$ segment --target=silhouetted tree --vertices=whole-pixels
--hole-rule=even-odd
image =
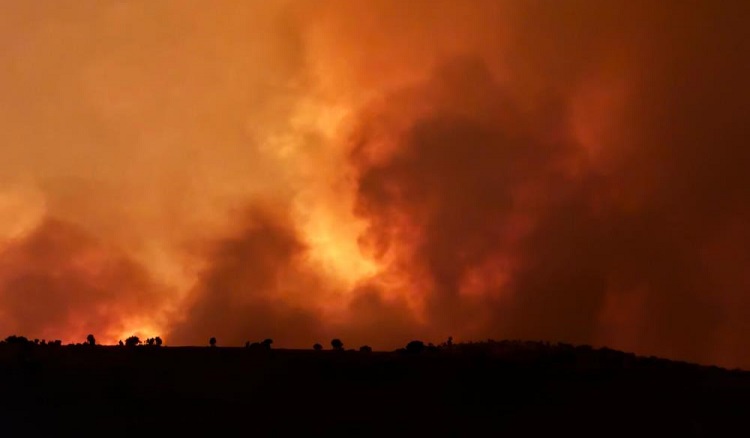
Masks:
[[[155,342],[156,347],[161,347],[163,343],[163,340],[158,336],[157,335],[154,339],[154,344]]]
[[[425,347],[424,343],[421,341],[415,340],[410,342],[409,342],[406,347],[406,351],[409,353],[414,354],[418,354],[424,351]]]
[[[268,338],[264,340],[259,344],[265,349],[270,350],[273,342],[273,340],[269,338]]]
[[[212,347],[216,347],[216,345],[217,341],[215,337],[211,337],[209,341],[209,345]]]
[[[370,353],[372,352],[372,348],[370,346],[364,345],[359,348],[359,350],[360,352],[365,353]]]
[[[140,344],[141,343],[140,339],[136,336],[132,336],[128,338],[127,338],[125,342],[125,345],[129,347],[134,347]]]
[[[6,338],[5,342],[9,344],[25,345],[30,343],[28,339],[26,337],[22,336],[11,335]]]
[[[323,346],[319,343],[317,343],[313,345],[313,349],[316,351],[320,351],[323,350]]]
[[[343,349],[344,344],[343,343],[340,339],[336,338],[331,341],[331,345],[333,349],[338,351],[342,351]]]
[[[122,340],[119,341],[119,346],[124,346],[124,344]]]
[[[55,340],[48,343],[53,346],[58,347],[62,346],[62,344],[61,340]]]
[[[94,336],[93,334],[89,334],[86,338],[88,345],[92,346],[96,345],[96,341]]]

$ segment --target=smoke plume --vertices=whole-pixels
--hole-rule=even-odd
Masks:
[[[245,2],[75,3],[7,3],[0,8],[0,131],[0,329],[6,332],[76,341],[90,331],[108,343],[130,333],[164,336],[168,344],[202,344],[213,335],[225,346],[272,337],[280,346],[303,347],[338,336],[349,346],[397,347],[416,337],[430,341],[505,338],[542,339],[591,344],[727,366],[750,366],[747,332],[750,307],[750,231],[750,182],[746,124],[750,94],[750,48],[743,33],[749,6],[729,2],[455,1],[279,1]]]

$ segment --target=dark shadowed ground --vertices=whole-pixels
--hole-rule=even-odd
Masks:
[[[750,412],[750,373],[638,357],[614,351],[536,343],[500,342],[456,346],[417,354],[287,350],[253,351],[245,348],[121,347],[0,345],[0,436],[56,436],[64,432],[78,432],[85,435],[188,434],[246,435],[451,436],[481,436],[509,432],[514,436],[728,436],[746,428]]]

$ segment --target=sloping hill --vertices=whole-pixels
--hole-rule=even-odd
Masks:
[[[147,432],[276,435],[401,435],[476,436],[509,432],[525,436],[572,433],[576,436],[657,436],[722,436],[745,427],[750,409],[750,373],[635,356],[611,350],[540,343],[506,341],[457,345],[413,351],[360,353],[352,351],[254,350],[243,348],[173,347],[135,347],[0,345],[0,418],[6,431],[23,436],[77,431],[87,434],[127,435]]]

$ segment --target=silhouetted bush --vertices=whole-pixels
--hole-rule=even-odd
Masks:
[[[247,341],[245,344],[246,348],[252,351],[266,351],[271,350],[271,346],[273,343],[273,339],[267,338],[260,342],[252,342]]]
[[[215,337],[211,337],[209,341],[210,348],[211,347],[216,347],[216,345],[217,341]]]
[[[120,340],[118,344],[120,345],[118,346],[124,346],[124,344],[122,340]]]
[[[136,336],[132,336],[128,338],[127,338],[125,342],[125,345],[129,347],[133,347],[137,346],[141,343],[140,339]]]
[[[323,346],[319,343],[317,343],[313,345],[313,349],[316,351],[321,351],[323,350]]]
[[[370,353],[372,352],[372,348],[370,346],[364,345],[359,348],[359,350],[360,352],[365,353]]]
[[[409,342],[406,347],[406,351],[411,354],[417,354],[421,353],[425,350],[425,346],[423,342],[421,341],[415,340],[410,342]]]
[[[339,351],[343,351],[344,344],[343,343],[340,339],[336,338],[331,341],[331,345],[334,350]]]
[[[93,334],[89,334],[86,339],[88,345],[92,346],[96,345],[96,341],[94,336]]]
[[[157,337],[147,339],[147,342],[146,342],[148,346],[156,347],[160,347],[163,343],[162,339],[161,338],[157,336]]]
[[[11,336],[6,337],[5,342],[9,344],[21,345],[25,345],[30,344],[30,342],[26,337],[22,336],[11,335]]]

